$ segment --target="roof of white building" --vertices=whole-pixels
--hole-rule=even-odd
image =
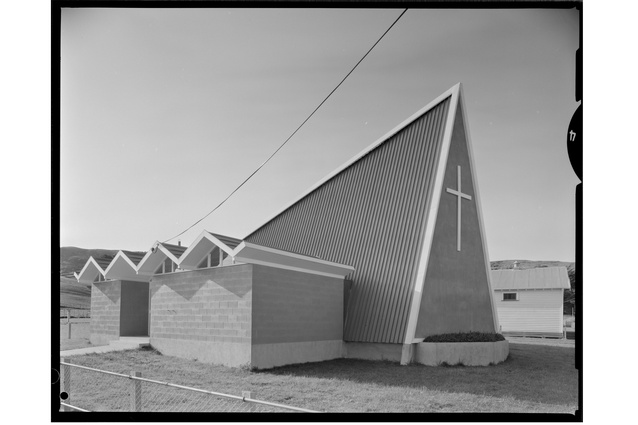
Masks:
[[[542,267],[544,268],[522,269],[491,270],[491,285],[493,290],[514,290],[537,289],[570,289],[570,283],[566,267]]]

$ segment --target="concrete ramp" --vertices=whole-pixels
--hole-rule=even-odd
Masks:
[[[95,353],[100,353],[116,351],[130,350],[150,346],[150,337],[121,337],[117,340],[111,341],[109,345],[93,347],[89,347],[64,351],[60,351],[60,356],[65,357]]]

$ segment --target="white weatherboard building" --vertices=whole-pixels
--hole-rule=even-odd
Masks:
[[[535,336],[563,336],[563,298],[564,290],[571,288],[566,267],[548,267],[522,270],[518,269],[496,270],[491,270],[491,281],[501,332],[512,335]]]

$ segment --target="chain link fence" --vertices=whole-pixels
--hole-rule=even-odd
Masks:
[[[65,393],[62,402],[62,411],[82,410],[87,411],[129,411],[152,412],[248,412],[252,413],[267,412],[293,412],[320,413],[315,411],[254,399],[251,391],[244,391],[241,396],[225,394],[212,391],[188,387],[176,384],[143,378],[140,372],[133,371],[130,375],[121,374],[72,364],[70,360],[61,359],[61,391]]]
[[[91,318],[91,309],[71,308],[60,308],[60,319],[81,318]]]
[[[90,337],[90,325],[91,327],[90,319],[77,319],[74,321],[60,323],[60,339],[79,339],[83,338],[88,340]],[[83,320],[85,321],[78,321]]]

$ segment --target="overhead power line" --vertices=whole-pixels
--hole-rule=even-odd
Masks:
[[[319,109],[342,84],[368,55],[408,10],[407,7],[395,20],[356,64],[339,83],[323,100],[312,112],[280,146],[240,184],[223,200],[214,208],[201,218],[180,233],[164,241],[163,243],[170,241],[182,235],[205,219],[219,208],[231,197],[277,154],[287,143],[305,124]]]

